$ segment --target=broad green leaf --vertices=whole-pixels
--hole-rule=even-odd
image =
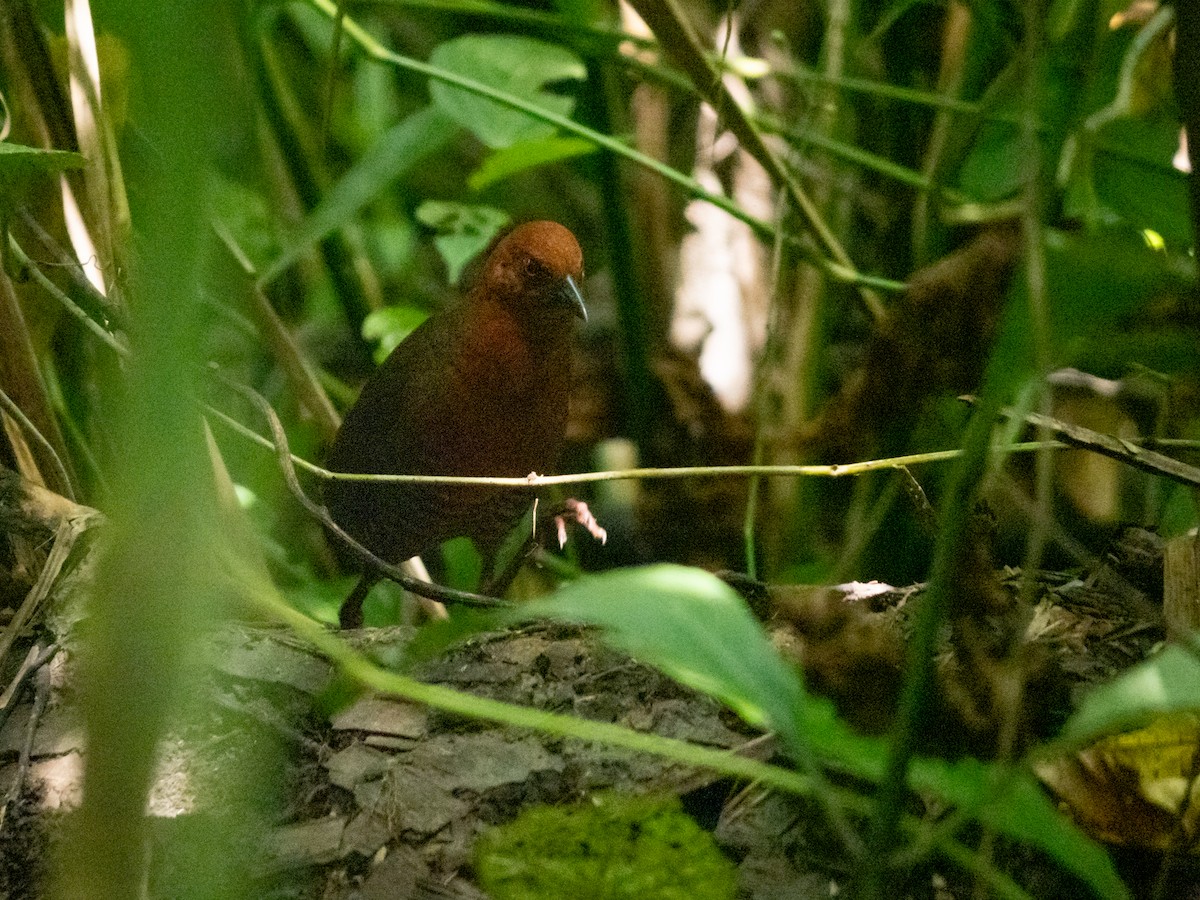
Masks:
[[[1073,10],[1074,0],[1065,0],[1057,6],[1058,25],[1052,38],[1040,51],[1035,61],[1038,84],[1036,118],[1043,169],[1049,171],[1060,157],[1065,139],[1081,114],[1105,101],[1093,101],[1087,89],[1096,69],[1115,69],[1120,57],[1113,55],[1098,59],[1093,51],[1094,30],[1090,16],[1077,16]],[[959,171],[959,183],[963,192],[982,201],[996,201],[1016,193],[1023,184],[1027,165],[1025,141],[1020,124],[1026,105],[1026,63],[1019,54],[992,82],[982,103],[990,116],[1003,116],[1005,120],[990,119],[983,122]]]
[[[1190,246],[1191,238],[1185,177],[1173,169],[1172,161],[1179,144],[1179,115],[1171,98],[1168,39],[1171,14],[1162,11],[1140,28],[1113,28],[1100,40],[1088,98],[1081,110],[1087,114],[1072,133],[1059,166],[1059,180],[1065,179],[1064,212],[1090,226],[1122,222],[1155,230],[1177,246]]]
[[[468,185],[472,190],[477,191],[527,169],[550,163],[564,161],[593,152],[596,148],[595,144],[581,138],[552,136],[546,138],[521,142],[491,153],[468,179]]]
[[[1157,527],[1158,532],[1167,540],[1185,534],[1200,523],[1192,488],[1177,483],[1169,488],[1169,493],[1163,504]]]
[[[1074,364],[1091,342],[1106,331],[1124,331],[1130,318],[1145,307],[1154,295],[1174,281],[1166,255],[1149,248],[1140,234],[1129,227],[1088,233],[1075,233],[1053,230],[1046,230],[1047,297],[1049,303],[1056,365]]]
[[[1022,160],[1019,130],[1007,122],[985,122],[982,127],[960,171],[958,185],[964,193],[978,201],[985,203],[997,202],[1013,195],[1019,189]]]
[[[1179,144],[1179,127],[1177,119],[1152,121],[1140,119],[1122,118],[1109,123],[1097,136],[1098,146],[1093,170],[1096,195],[1103,204],[1135,227],[1153,229],[1177,247],[1189,247],[1192,239],[1186,175],[1173,168],[1172,161]]]
[[[1008,836],[1040,849],[1093,888],[1097,896],[1121,900],[1130,896],[1106,850],[1079,830],[1059,811],[1026,767],[1016,770],[970,758],[951,763],[942,760],[916,758],[910,772],[910,783],[915,789],[934,794],[966,815]]]
[[[382,363],[396,346],[400,343],[427,318],[427,313],[415,307],[398,305],[385,307],[371,312],[363,321],[362,336],[366,340],[377,345],[373,355],[377,364]]]
[[[1053,366],[1078,366],[1103,358],[1114,376],[1126,369],[1137,346],[1129,340],[1127,323],[1156,295],[1165,289],[1185,285],[1166,254],[1150,249],[1140,235],[1128,227],[1075,233],[1049,229],[1045,231],[1047,298]],[[1026,278],[1022,272],[1016,275],[1000,332],[988,369],[989,377],[1006,386],[1000,393],[1007,398],[1035,373],[1033,350],[1036,342],[1030,317]],[[1165,345],[1142,348],[1152,352],[1145,362],[1156,360],[1161,364],[1172,347]],[[1115,356],[1124,347],[1126,355]]]
[[[560,115],[569,115],[575,106],[572,98],[548,92],[544,88],[553,82],[582,80],[586,75],[586,67],[580,58],[565,48],[526,37],[491,35],[467,35],[441,44],[431,54],[430,61],[433,65],[505,91]],[[441,82],[433,81],[429,88],[435,105],[493,149],[504,148],[519,142],[547,138],[555,133],[556,127],[528,114]]]
[[[1182,711],[1200,711],[1200,659],[1186,649],[1173,645],[1165,648],[1162,652],[1125,673],[1114,681],[1096,688],[1086,696],[1079,709],[1066,724],[1060,736],[1061,740],[1079,746],[1106,735],[1142,725],[1154,715]]]
[[[314,210],[291,235],[280,255],[262,275],[263,280],[269,282],[290,266],[313,246],[356,216],[361,209],[390,188],[396,181],[415,169],[422,160],[444,147],[458,130],[456,124],[434,107],[427,107],[414,113],[387,131],[379,140],[333,187]]]
[[[437,232],[434,243],[447,265],[451,283],[457,283],[466,265],[483,250],[509,221],[508,214],[492,207],[440,201],[427,201],[416,210],[416,219]]]
[[[563,587],[550,597],[523,605],[517,614],[520,619],[547,617],[598,625],[605,628],[610,643],[659,668],[678,681],[722,700],[752,725],[775,729],[785,738],[794,728],[805,693],[798,674],[779,657],[744,602],[730,587],[703,570],[664,564],[611,572],[579,580]]]
[[[984,202],[994,202],[1015,194],[1024,182],[1026,163],[1025,139],[1017,122],[1023,110],[1023,86],[1020,67],[1012,66],[998,77],[989,93],[989,98],[994,97],[994,114],[1005,116],[1005,120],[994,119],[983,122],[959,173],[959,186],[963,192]],[[1073,94],[1077,87],[1073,80],[1074,72],[1055,64],[1055,55],[1039,60],[1040,81],[1038,120],[1040,124],[1038,145],[1044,160],[1052,161],[1057,158],[1066,135],[1064,119],[1077,107]]]
[[[444,582],[449,587],[469,591],[479,590],[484,576],[483,558],[469,537],[462,536],[446,541],[441,547],[445,570]]]
[[[33,179],[39,176],[53,176],[69,170],[82,168],[85,161],[83,156],[74,152],[42,149],[0,141],[0,217],[20,204]]]
[[[58,175],[67,170],[81,168],[86,160],[80,154],[68,151],[46,150],[0,141],[0,269],[14,277],[16,265],[10,257],[8,250],[8,223],[11,216],[24,200],[35,178]]]
[[[214,215],[235,239],[237,245],[253,264],[260,270],[278,255],[280,250],[277,211],[270,206],[263,194],[251,186],[237,181],[221,173],[215,173],[209,195],[209,203]]]
[[[420,229],[418,225],[411,217],[403,215],[373,217],[367,234],[375,267],[381,278],[388,280],[404,280],[416,253]]]

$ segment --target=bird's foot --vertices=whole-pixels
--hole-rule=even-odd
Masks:
[[[554,521],[560,549],[564,546],[567,540],[567,521],[571,520],[583,527],[591,536],[602,544],[607,543],[607,532],[599,523],[591,511],[587,503],[573,498],[568,498],[563,504],[561,509],[554,514]]]

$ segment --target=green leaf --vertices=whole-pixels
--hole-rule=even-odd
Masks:
[[[209,203],[214,215],[235,239],[237,245],[255,266],[260,270],[280,253],[277,211],[270,206],[264,196],[253,187],[239,182],[220,173],[215,173],[210,188]]]
[[[1200,711],[1200,659],[1186,649],[1173,645],[1165,648],[1161,653],[1131,669],[1112,682],[1098,687],[1088,694],[1062,731],[1060,739],[1077,747],[1106,735],[1140,726],[1155,715],[1183,711]]]
[[[1192,488],[1178,484],[1170,488],[1168,495],[1163,504],[1157,527],[1160,534],[1167,540],[1185,534],[1200,523],[1197,518],[1197,511]]]
[[[417,219],[437,232],[434,243],[447,265],[451,283],[457,283],[467,263],[489,245],[492,240],[509,221],[508,214],[492,207],[440,201],[427,201],[416,210]]]
[[[678,681],[722,700],[752,725],[775,729],[785,736],[793,731],[805,693],[798,674],[779,657],[741,598],[717,577],[698,569],[666,564],[621,570],[581,579],[562,588],[550,597],[523,605],[516,615],[522,620],[547,617],[598,625],[606,629],[610,643],[659,668]]]
[[[1022,159],[1020,131],[1007,122],[987,122],[982,126],[969,154],[964,162],[959,175],[959,187],[966,194],[983,203],[997,202],[1014,194],[1020,185]]]
[[[1084,73],[1119,62],[1115,55],[1097,60],[1091,50],[1094,28],[1091,17],[1076,15],[1076,0],[1064,0],[1056,5],[1056,25],[1051,39],[1042,47],[1036,57],[1038,143],[1044,166],[1048,170],[1060,157],[1065,139],[1090,100]],[[959,184],[963,192],[984,202],[993,202],[1015,194],[1023,183],[1026,161],[1025,139],[1019,125],[1026,107],[1025,95],[1027,64],[1018,54],[992,82],[985,94],[983,106],[991,116],[1003,116],[1006,120],[990,119],[983,122],[959,172]]]
[[[14,278],[22,277],[16,271],[17,265],[10,256],[8,242],[8,223],[12,214],[21,204],[36,178],[58,175],[67,170],[81,168],[85,162],[84,157],[77,153],[66,151],[46,150],[0,141],[0,269]]]
[[[1140,235],[1127,227],[1091,232],[1068,232],[1049,229],[1045,232],[1047,296],[1051,304],[1051,324],[1057,365],[1071,365],[1086,348],[1089,341],[1108,330],[1123,331],[1129,319],[1146,305],[1147,300],[1173,280],[1166,255],[1150,249]]]
[[[542,165],[567,160],[593,152],[597,148],[593,143],[582,138],[550,136],[546,138],[521,142],[491,153],[468,179],[468,185],[472,190],[477,191],[522,171]]]
[[[280,255],[262,275],[264,281],[271,281],[317,243],[354,218],[362,208],[386,191],[399,179],[415,169],[421,160],[445,146],[457,131],[457,125],[435,108],[427,107],[414,113],[387,131],[355,165],[340,178],[313,211],[290,236]]]
[[[362,337],[369,342],[377,344],[373,356],[377,364],[381,364],[393,350],[398,345],[427,318],[427,313],[415,307],[409,306],[389,306],[372,312],[364,319],[362,327]]]
[[[381,649],[376,652],[376,657],[384,666],[395,671],[411,672],[414,667],[424,662],[429,662],[444,658],[448,650],[480,634],[502,630],[505,626],[500,611],[493,609],[478,609],[467,607],[457,607],[449,618],[441,620],[430,620],[422,625],[409,642],[394,646],[385,652]]]
[[[42,149],[0,141],[0,219],[21,203],[33,180],[40,176],[54,176],[68,170],[79,169],[85,164],[84,156],[74,152]]]
[[[563,47],[524,37],[493,35],[467,35],[441,44],[431,54],[430,61],[433,65],[510,93],[563,116],[570,115],[575,105],[572,98],[544,91],[545,86],[553,82],[582,80],[586,75],[586,66],[578,56]],[[556,127],[528,114],[435,80],[429,87],[435,105],[494,150],[520,142],[542,139],[555,134]]]
[[[1153,229],[1177,247],[1189,247],[1192,239],[1186,175],[1172,167],[1172,160],[1179,144],[1179,127],[1177,119],[1155,121],[1122,117],[1106,125],[1097,136],[1099,146],[1095,157],[1093,174],[1096,194],[1102,203],[1135,227]]]
[[[483,558],[470,538],[463,536],[454,538],[442,544],[442,555],[445,566],[445,584],[452,588],[469,591],[479,590],[483,577]]]
[[[968,816],[999,832],[1042,850],[1091,887],[1097,896],[1122,900],[1130,894],[1104,848],[1077,829],[1067,817],[1058,811],[1030,772],[1024,768],[1012,769],[970,758],[951,763],[942,760],[916,758],[910,772],[910,785],[917,790],[934,794]]]
[[[1171,257],[1149,248],[1141,236],[1128,226],[1073,233],[1048,228],[1045,232],[1046,271],[1052,362],[1054,366],[1094,365],[1101,360],[1114,375],[1123,371],[1136,354],[1162,365],[1170,346],[1139,347],[1130,341],[1129,324],[1150,299],[1166,290],[1184,288],[1188,282],[1174,271]],[[997,343],[988,367],[989,383],[1002,384],[1000,396],[1010,396],[1019,385],[1035,375],[1033,352],[1035,341],[1029,308],[1026,277],[1019,273],[1015,278]]]

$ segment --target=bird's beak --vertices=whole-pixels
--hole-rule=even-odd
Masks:
[[[560,282],[557,293],[558,298],[571,307],[577,316],[586,323],[589,319],[581,292],[573,277],[568,275]]]

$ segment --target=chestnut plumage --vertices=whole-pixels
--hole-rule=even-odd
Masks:
[[[401,343],[367,382],[339,430],[325,466],[335,472],[356,473],[523,477],[532,472],[543,473],[555,464],[563,441],[568,411],[574,319],[587,317],[579,287],[582,280],[582,253],[572,232],[555,222],[539,221],[519,225],[496,243],[462,300],[432,315]],[[323,495],[333,520],[379,557],[395,564],[430,550],[451,537],[469,536],[488,560],[532,498],[525,490],[447,484],[329,481]],[[341,627],[361,625],[363,597],[376,577],[370,571],[340,609]]]

